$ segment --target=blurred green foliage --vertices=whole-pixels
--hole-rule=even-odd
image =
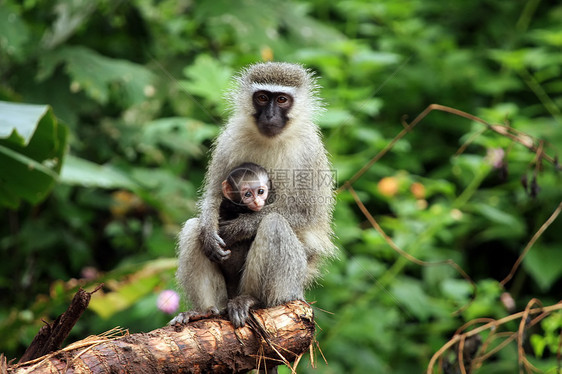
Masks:
[[[404,0],[288,1],[195,2],[190,0],[81,1],[4,0],[0,5],[0,100],[52,106],[55,116],[69,126],[70,151],[52,194],[38,206],[23,202],[18,209],[0,211],[0,253],[6,260],[0,264],[0,350],[12,358],[21,354],[43,322],[62,313],[78,286],[90,289],[105,281],[104,291],[94,295],[91,307],[76,326],[69,341],[100,333],[120,324],[133,332],[159,328],[170,318],[155,307],[158,291],[173,287],[175,236],[184,220],[193,216],[211,142],[227,115],[223,94],[233,73],[248,63],[268,59],[301,62],[318,72],[327,110],[319,122],[341,186],[362,167],[432,102],[472,113],[490,123],[507,124],[520,132],[523,143],[533,142],[553,158],[562,148],[562,6],[553,0],[471,1]],[[520,311],[535,296],[546,306],[559,301],[562,284],[562,220],[556,220],[532,248],[505,289],[500,286],[528,241],[562,201],[561,181],[557,166],[508,138],[464,118],[441,112],[432,112],[352,185],[363,203],[399,248],[424,261],[455,260],[474,280],[477,290],[450,266],[421,266],[397,254],[363,216],[349,191],[339,192],[334,221],[340,258],[328,265],[318,287],[308,292],[308,299],[315,302],[319,343],[328,365],[317,355],[318,373],[422,372],[432,356],[462,324],[479,317],[500,318],[510,314],[499,297],[508,291]],[[546,373],[556,371],[556,352],[561,326],[558,312],[534,327],[525,350],[531,362]],[[479,367],[477,373],[512,373],[518,370],[517,348],[513,342]],[[501,327],[502,331],[517,331],[518,323]],[[303,360],[298,370],[313,372]],[[454,155],[464,143],[468,145],[460,155]]]
[[[2,165],[2,181],[0,185],[0,205],[14,209],[18,207],[22,199],[33,204],[38,204],[46,198],[53,187],[60,171],[66,150],[67,134],[67,128],[58,122],[50,108],[43,105],[17,104],[0,101],[0,165]]]

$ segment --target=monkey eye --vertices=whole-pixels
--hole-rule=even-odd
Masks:
[[[285,96],[278,96],[277,98],[277,102],[281,104],[283,104],[287,102],[288,100],[289,99]]]
[[[269,101],[269,97],[265,94],[261,93],[263,94],[259,94],[256,96],[256,100],[261,104],[264,104],[268,102]]]
[[[251,197],[252,195],[250,191],[248,191],[243,195],[246,197]]]
[[[259,195],[263,195],[265,192],[265,190],[261,188],[260,189],[259,188],[257,192],[258,194]]]

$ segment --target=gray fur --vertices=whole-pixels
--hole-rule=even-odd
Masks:
[[[304,289],[316,279],[321,260],[335,255],[331,225],[334,200],[332,183],[320,179],[332,170],[318,128],[313,121],[322,106],[316,94],[318,87],[314,75],[300,65],[284,63],[259,63],[246,68],[237,79],[238,88],[229,94],[234,105],[231,117],[214,144],[199,206],[199,217],[187,221],[179,235],[178,251],[179,261],[177,280],[196,310],[205,311],[215,308],[222,310],[228,305],[234,309],[241,304],[251,307],[257,304],[268,307],[304,297]],[[276,200],[259,211],[242,215],[219,225],[219,207],[222,199],[221,184],[231,169],[244,162],[252,162],[264,167],[268,172],[276,192]],[[267,137],[257,131],[253,114],[252,97],[255,83],[291,87],[294,103],[288,116],[289,120],[283,131],[274,137]],[[209,252],[228,258],[227,248],[223,248],[223,244],[256,236],[250,248],[240,286],[240,296],[228,302],[224,280],[216,263],[209,260]],[[312,176],[314,183],[303,185],[299,176]],[[245,321],[233,321],[237,327]]]

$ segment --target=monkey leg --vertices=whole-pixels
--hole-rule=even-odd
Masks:
[[[199,237],[200,227],[198,218],[194,218],[187,221],[184,225],[179,235],[178,252],[178,267],[176,275],[177,282],[184,292],[197,314],[202,313],[216,313],[225,308],[227,300],[227,292],[224,278],[217,264],[211,262],[203,252]],[[178,323],[187,322],[191,314],[188,312],[179,314],[174,320]]]
[[[245,266],[241,280],[240,294],[253,296],[267,307],[278,305],[292,300],[304,298],[304,286],[307,273],[307,256],[303,245],[299,240],[286,219],[278,213],[270,213],[262,219],[253,243],[248,253]]]
[[[240,295],[228,301],[228,314],[235,327],[244,326],[249,314],[249,310],[260,304],[267,307],[274,306],[295,299],[304,299],[304,286],[307,275],[307,256],[304,247],[295,234],[286,219],[277,213],[271,213],[263,218],[258,228],[257,233],[248,253],[240,284]],[[259,373],[274,374],[278,372],[276,367],[260,368]]]

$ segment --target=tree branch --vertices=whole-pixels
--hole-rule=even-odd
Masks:
[[[168,326],[145,333],[134,334],[112,339],[101,337],[92,337],[72,344],[64,349],[34,360],[9,367],[7,372],[15,374],[34,372],[34,374],[71,372],[80,373],[106,373],[129,372],[158,373],[202,373],[206,372],[221,373],[232,373],[245,372],[259,367],[263,368],[294,361],[309,349],[314,335],[313,309],[304,301],[294,301],[277,307],[255,311],[249,324],[245,327],[235,330],[229,321],[221,317],[196,321],[180,326]]]

